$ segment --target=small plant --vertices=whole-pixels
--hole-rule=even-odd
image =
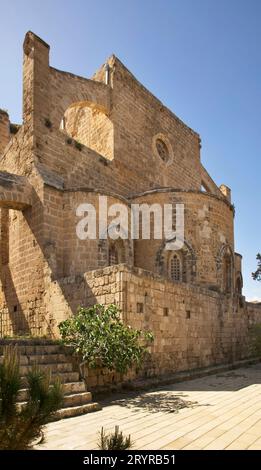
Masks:
[[[68,145],[72,145],[70,144],[74,143],[75,148],[79,150],[80,151],[82,150],[83,146],[81,143],[75,140],[70,137],[69,136],[66,140],[66,142]]]
[[[99,157],[99,161],[105,166],[108,166],[108,160],[107,160],[103,157]]]
[[[51,127],[52,129],[52,124],[50,120],[47,118],[45,118],[45,126],[50,129]]]
[[[258,263],[257,265],[257,269],[256,271],[252,273],[252,276],[254,280],[261,281],[261,255],[259,252],[256,257]]]
[[[114,432],[110,434],[105,434],[103,426],[99,435],[98,449],[102,450],[126,450],[130,449],[133,445],[130,435],[128,437],[124,437],[123,433],[119,430],[119,426],[115,426],[115,430]]]
[[[107,307],[97,304],[90,308],[79,308],[77,314],[60,323],[59,328],[62,340],[67,345],[73,347],[74,351],[82,356],[83,360],[87,362],[89,367],[94,368],[106,368],[110,370],[115,370],[121,374],[125,374],[129,368],[135,364],[139,368],[147,351],[146,345],[154,340],[151,332],[133,329],[129,326],[124,324],[121,320],[118,307],[112,304]]]
[[[4,357],[3,362],[0,366],[0,450],[24,450],[32,448],[33,444],[39,439],[43,440],[43,427],[54,415],[57,409],[61,406],[63,399],[62,387],[60,381],[56,380],[52,386],[50,385],[51,373],[46,373],[42,371],[36,366],[27,374],[28,392],[28,401],[19,408],[17,404],[18,393],[22,384],[19,372],[19,356],[17,352],[17,348],[10,345],[4,348]]]
[[[75,140],[74,142],[75,148],[79,150],[80,152],[82,150],[83,146],[81,143]]]

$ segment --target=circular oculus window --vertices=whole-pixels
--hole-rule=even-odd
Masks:
[[[171,162],[173,157],[173,153],[171,145],[166,136],[162,134],[157,134],[153,139],[153,148],[154,154],[155,154],[165,163],[169,163]]]
[[[163,161],[166,162],[168,161],[169,157],[169,152],[167,146],[164,141],[159,138],[157,138],[156,141],[156,147],[158,154]]]

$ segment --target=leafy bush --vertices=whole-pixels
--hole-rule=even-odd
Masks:
[[[75,148],[79,150],[80,152],[82,150],[83,146],[81,143],[75,140],[74,142]]]
[[[101,430],[98,444],[98,448],[101,450],[126,450],[130,449],[133,445],[130,435],[128,437],[124,437],[122,432],[119,431],[119,426],[115,426],[115,430],[114,433],[108,434],[106,435],[103,428]]]
[[[118,307],[114,305],[107,307],[98,304],[90,308],[80,308],[76,315],[60,323],[59,327],[62,339],[64,344],[72,346],[76,352],[80,354],[90,367],[94,368],[103,367],[124,374],[133,365],[140,367],[147,349],[146,344],[153,341],[153,335],[149,332],[145,332],[131,328],[123,323],[120,317]]]
[[[61,406],[63,399],[62,387],[58,378],[52,386],[50,385],[51,373],[45,373],[36,366],[34,366],[27,376],[28,388],[28,402],[20,408],[16,404],[19,390],[22,384],[19,372],[19,356],[17,352],[17,348],[10,345],[4,349],[4,359],[2,364],[0,364],[0,450],[21,450],[30,449],[35,441],[43,437],[43,427],[53,416],[56,410]]]
[[[257,266],[257,270],[256,271],[252,273],[252,276],[254,280],[261,281],[261,255],[259,252],[256,257],[256,258],[258,262]]]

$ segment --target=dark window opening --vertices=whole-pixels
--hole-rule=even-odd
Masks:
[[[118,252],[115,246],[113,244],[109,249],[109,266],[115,265],[119,264],[118,253]]]
[[[182,273],[182,268],[180,258],[176,255],[175,255],[171,258],[170,263],[170,276],[173,281],[181,281]]]
[[[136,309],[137,311],[137,313],[143,313],[143,309],[144,311],[143,307],[143,303],[139,303],[138,301]]]
[[[169,315],[169,310],[166,306],[163,310],[163,316],[166,317]]]

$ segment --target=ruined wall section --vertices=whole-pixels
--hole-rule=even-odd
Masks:
[[[183,123],[139,83],[121,63],[114,56],[109,60],[110,68],[109,84],[105,84],[103,71],[93,81],[57,70],[49,66],[49,47],[30,32],[26,42],[27,56],[33,55],[35,72],[39,77],[40,85],[34,86],[31,100],[34,107],[39,107],[39,112],[35,113],[36,164],[40,171],[42,167],[62,178],[65,187],[79,186],[114,189],[116,194],[127,195],[133,192],[141,191],[160,186],[169,186],[179,188],[200,190],[201,179],[200,174],[200,137]],[[74,132],[75,139],[84,138],[91,148],[75,146],[75,142],[68,142],[68,136],[59,128],[65,112],[72,112],[71,107],[89,109],[84,118],[91,123],[91,130],[79,121]],[[155,149],[155,140],[156,136],[161,136],[169,150],[168,162],[163,161]],[[34,47],[34,53],[30,51],[30,40]],[[30,102],[25,111],[25,117],[30,107]]]
[[[204,189],[208,192],[217,196],[218,197],[222,198],[223,196],[223,194],[220,189],[215,183],[205,168],[201,164],[201,183]]]
[[[162,186],[187,189],[200,189],[200,140],[198,134],[187,126],[170,111],[142,85],[135,78],[117,58],[113,57],[108,62],[111,68],[112,98],[113,107],[112,113],[114,125],[115,145],[115,159],[121,162],[126,171],[132,171],[134,175],[139,175],[140,183],[140,191]],[[157,135],[164,139],[169,149],[169,157],[167,162],[163,161],[158,154],[154,146],[154,140]],[[133,180],[133,188],[138,187]]]

